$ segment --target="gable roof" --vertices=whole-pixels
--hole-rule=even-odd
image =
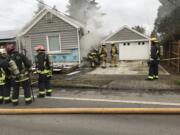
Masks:
[[[131,41],[142,41],[140,40],[145,41],[149,41],[149,37],[148,37],[145,35],[135,30],[128,27],[128,26],[124,26],[117,31],[118,32],[113,33],[102,41],[103,43],[112,42],[116,42]]]
[[[17,32],[16,30],[9,30],[7,31],[0,31],[0,42],[10,42],[13,41],[11,42],[15,41]]]
[[[11,39],[16,37],[16,32],[18,31],[14,30],[8,30],[6,31],[0,31],[0,40],[5,39]]]
[[[56,10],[48,8],[49,7],[46,7],[40,11],[27,25],[23,28],[19,34],[19,35],[23,35],[27,33],[32,27],[33,29],[33,25],[34,27],[46,14],[50,12],[51,13],[57,17],[68,23],[74,27],[77,28],[84,28],[85,26],[76,20],[71,17],[64,14]]]

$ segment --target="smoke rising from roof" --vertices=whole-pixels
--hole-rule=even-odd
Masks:
[[[97,47],[97,46],[103,38],[102,24],[103,16],[106,14],[102,13],[101,13],[99,4],[95,1],[97,0],[69,0],[69,5],[67,6],[68,10],[67,11],[69,14],[71,16],[83,23],[85,26],[86,31],[84,37],[82,37],[81,42],[81,47],[82,57],[86,57],[87,53],[91,49]],[[91,32],[86,32],[89,31]]]

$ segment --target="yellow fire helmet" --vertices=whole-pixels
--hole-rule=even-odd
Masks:
[[[104,44],[103,42],[102,46],[106,46],[105,42]]]
[[[158,42],[157,38],[154,37],[150,39],[152,43],[153,42],[158,43]]]
[[[110,45],[115,46],[115,43],[113,42],[110,43],[112,44]]]

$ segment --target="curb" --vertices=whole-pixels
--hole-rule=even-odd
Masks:
[[[88,89],[102,90],[104,89],[109,90],[123,90],[132,91],[130,90],[137,91],[170,91],[179,92],[180,90],[180,89],[173,88],[169,89],[161,89],[145,88],[136,88],[118,87],[118,88],[116,87],[112,88],[114,87],[102,86],[96,86],[90,85],[92,86],[88,85],[81,86],[75,85],[53,85],[52,83],[52,87],[55,88],[60,88],[75,89],[87,90],[85,89],[90,90]],[[37,87],[37,85],[33,85],[33,87]]]

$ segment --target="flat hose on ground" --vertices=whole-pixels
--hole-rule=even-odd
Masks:
[[[47,114],[180,114],[180,108],[31,108],[29,109],[0,109],[0,115],[30,115]]]

